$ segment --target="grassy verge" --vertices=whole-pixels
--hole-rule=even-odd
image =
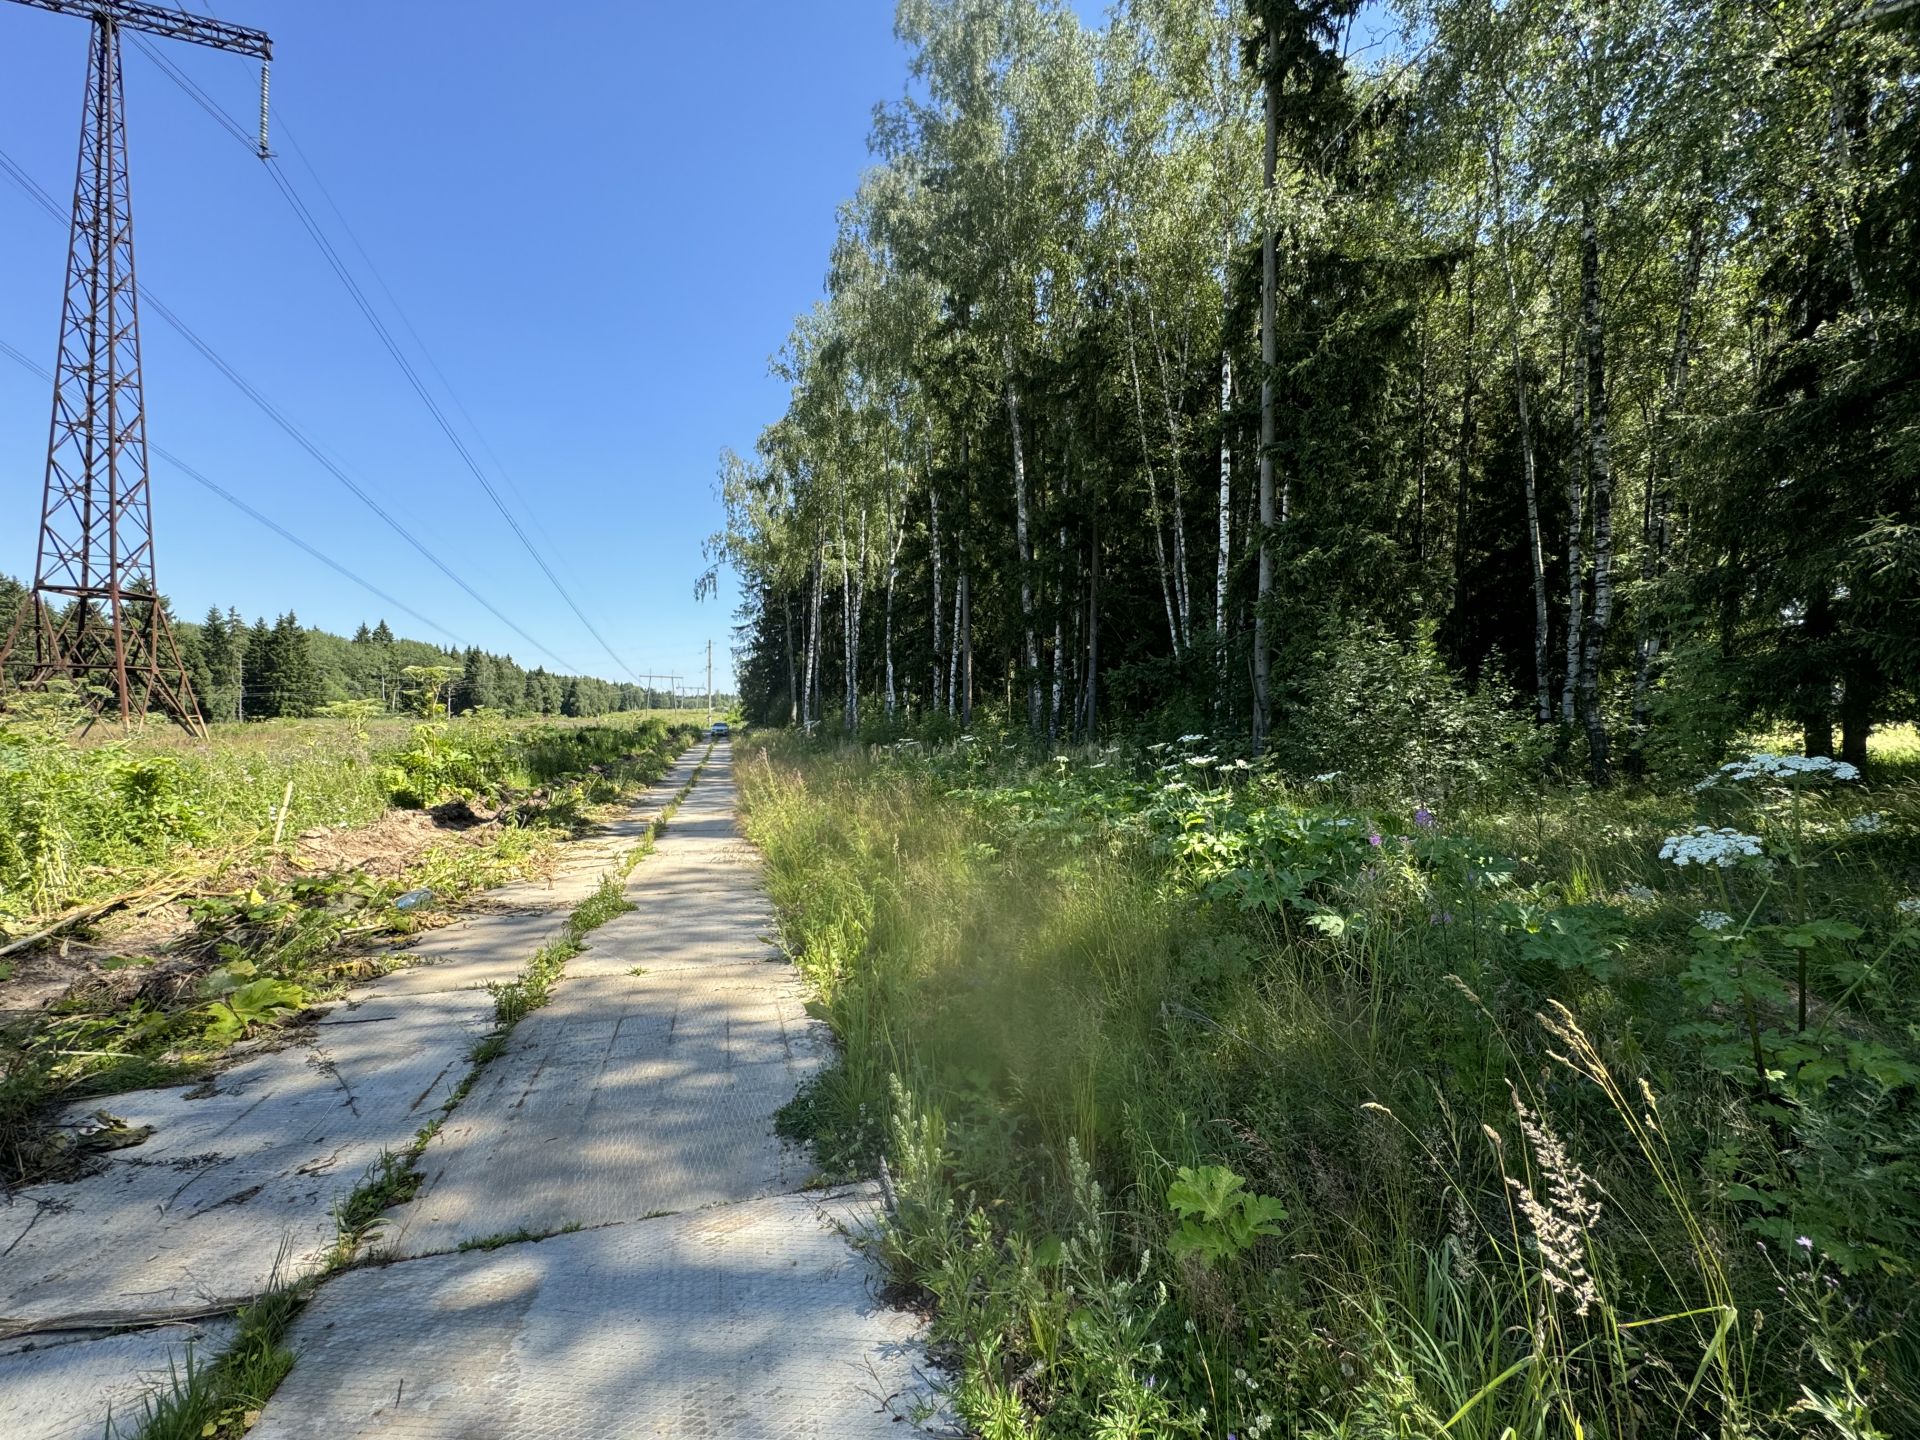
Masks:
[[[473,1049],[470,1071],[408,1145],[399,1151],[383,1151],[356,1187],[334,1210],[336,1240],[315,1272],[290,1280],[272,1282],[262,1296],[238,1312],[236,1339],[218,1359],[204,1365],[191,1362],[175,1370],[168,1388],[148,1398],[127,1440],[236,1440],[252,1427],[296,1358],[284,1338],[301,1309],[324,1281],[350,1267],[378,1259],[377,1241],[386,1211],[412,1200],[420,1187],[417,1159],[471,1090],[484,1066],[503,1052],[512,1029],[525,1015],[547,1003],[565,961],[581,951],[588,933],[634,907],[624,898],[623,881],[646,854],[705,766],[703,760],[657,818],[646,840],[631,849],[570,914],[560,934],[533,955],[518,980],[493,988],[497,1027]],[[478,1237],[462,1244],[460,1250],[489,1250],[513,1243],[548,1238],[525,1232]]]
[[[150,878],[250,848],[271,834],[368,823],[395,806],[421,808],[452,799],[482,799],[497,808],[532,800],[561,820],[590,803],[617,799],[632,767],[670,734],[684,744],[699,727],[644,717],[612,717],[593,723],[500,720],[483,711],[457,720],[362,728],[350,722],[305,722],[220,729],[208,743],[188,744],[168,734],[78,744],[72,737],[72,710],[48,702],[17,705],[0,718],[0,929],[23,934],[68,908],[136,888]]]
[[[829,752],[775,739],[740,765],[748,831],[762,849],[784,937],[841,1041],[841,1057],[784,1116],[784,1129],[814,1137],[825,1168],[870,1173],[885,1155],[898,1205],[883,1246],[899,1283],[930,1302],[961,1415],[983,1436],[1386,1436],[1893,1435],[1920,1426],[1914,1258],[1920,1251],[1920,1013],[1915,1006],[1920,793],[1895,767],[1850,790],[1730,782],[1698,792],[1517,793],[1434,810],[1379,790],[1245,773],[1200,753],[1092,754],[1040,763],[968,749]],[[1663,863],[1663,841],[1704,822],[1752,834],[1765,852],[1727,869]]]

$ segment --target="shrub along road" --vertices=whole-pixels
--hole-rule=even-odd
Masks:
[[[334,1213],[382,1151],[397,1153],[452,1099],[395,1195],[419,1194],[384,1220],[362,1252],[408,1258],[340,1273],[320,1288],[286,1337],[297,1361],[251,1432],[258,1436],[644,1434],[896,1434],[892,1416],[911,1404],[913,1319],[874,1304],[867,1270],[837,1231],[871,1215],[868,1192],[797,1194],[810,1171],[771,1137],[774,1114],[816,1064],[820,1042],[790,968],[776,962],[755,856],[736,836],[730,750],[722,744],[625,894],[634,910],[602,925],[553,990],[553,1000],[493,1043],[469,1091],[465,1058],[493,1024],[498,988],[626,856],[694,766],[687,758],[630,817],[572,859],[540,908],[479,917],[437,938],[436,963],[390,976],[329,1014],[305,1041],[226,1070],[211,1087],[122,1097],[115,1109],[156,1134],[91,1180],[17,1196],[0,1268],[9,1353],[0,1353],[0,1432],[35,1437],[98,1435],[104,1393],[130,1435],[136,1396],[179,1348],[179,1328],[103,1337],[74,1327],[209,1315],[202,1347],[225,1343],[224,1311],[265,1286],[276,1261],[309,1271],[338,1256]]]

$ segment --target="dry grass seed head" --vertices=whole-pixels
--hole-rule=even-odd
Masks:
[[[1545,1200],[1535,1193],[1535,1186],[1507,1176],[1516,1203],[1533,1234],[1544,1278],[1555,1293],[1572,1300],[1577,1315],[1585,1316],[1601,1298],[1586,1265],[1586,1235],[1599,1220],[1601,1211],[1594,1181],[1575,1162],[1543,1113],[1531,1109],[1511,1085],[1510,1093],[1517,1120],[1545,1188]]]

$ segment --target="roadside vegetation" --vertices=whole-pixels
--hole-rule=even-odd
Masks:
[[[352,984],[407,962],[392,942],[437,924],[461,896],[539,867],[559,837],[588,830],[603,809],[658,778],[693,737],[693,727],[641,716],[600,724],[512,724],[486,714],[375,731],[319,722],[218,731],[211,745],[183,748],[162,737],[75,744],[71,710],[56,698],[20,697],[0,722],[0,938],[0,995],[18,991],[0,1017],[0,1180],[11,1183],[80,1173],[97,1150],[138,1142],[104,1112],[96,1129],[77,1131],[47,1125],[55,1103],[187,1079],[235,1045],[256,1039]]]
[[[783,1117],[834,1173],[882,1174],[894,1211],[880,1244],[901,1296],[929,1305],[960,1415],[982,1436],[1617,1437],[1663,1435],[1886,1437],[1920,1432],[1920,751],[1910,730],[1882,736],[1865,768],[1786,755],[1735,761],[1662,789],[1541,785],[1535,757],[1473,725],[1376,735],[1351,767],[1254,761],[1199,734],[1048,755],[983,718],[969,734],[930,744],[761,739],[739,767],[750,833],[764,851],[785,940],[840,1039],[841,1057]]]

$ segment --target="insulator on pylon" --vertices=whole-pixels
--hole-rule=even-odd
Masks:
[[[260,100],[258,154],[262,161],[271,158],[271,153],[269,146],[269,83],[270,65],[264,61],[261,66],[260,79]]]

